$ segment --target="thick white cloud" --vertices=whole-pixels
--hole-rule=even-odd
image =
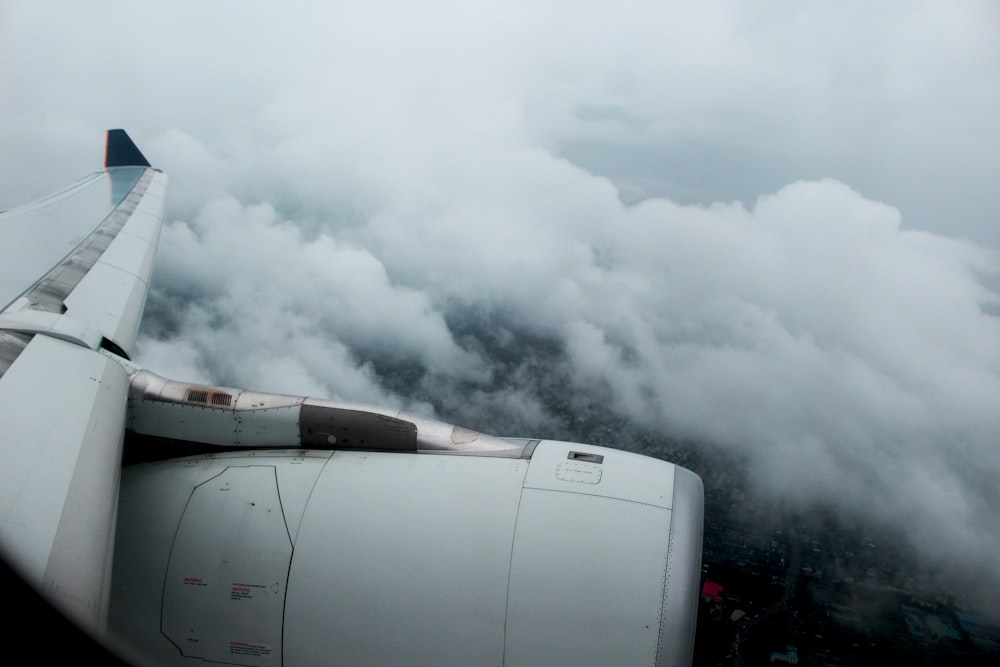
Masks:
[[[452,414],[495,424],[497,414],[519,436],[528,427],[551,431],[553,417],[539,396],[544,380],[521,371],[514,382],[491,389],[488,350],[455,337],[447,325],[478,311],[490,326],[511,327],[504,354],[517,350],[519,335],[540,336],[555,343],[572,381],[564,391],[610,397],[615,412],[650,429],[731,449],[745,464],[756,491],[776,501],[829,504],[883,525],[908,525],[910,540],[936,562],[955,562],[988,576],[1000,538],[1000,526],[991,509],[1000,498],[979,471],[1000,469],[994,444],[1000,433],[1000,320],[986,312],[998,299],[979,279],[1000,269],[996,254],[968,243],[901,228],[899,212],[836,181],[798,182],[759,199],[754,205],[681,206],[661,198],[624,206],[609,183],[543,152],[523,147],[496,149],[483,175],[464,175],[461,193],[449,193],[441,181],[452,178],[450,156],[440,157],[427,168],[447,175],[426,191],[387,189],[381,210],[348,226],[312,220],[313,238],[265,204],[244,207],[231,197],[206,203],[190,226],[179,222],[167,227],[158,277],[165,291],[193,297],[182,310],[179,344],[193,337],[220,375],[263,384],[275,373],[283,390],[307,393],[325,390],[357,400],[406,400],[380,393],[379,380],[361,360],[374,358],[416,362],[431,375],[408,400],[453,404]]]
[[[183,317],[180,339],[200,333],[207,360],[225,367],[227,375],[261,377],[257,368],[263,360],[273,364],[275,355],[297,359],[334,383],[326,386],[350,392],[350,383],[337,382],[348,359],[342,345],[322,342],[332,338],[342,341],[359,353],[398,359],[413,359],[432,372],[475,378],[483,372],[477,360],[455,344],[441,314],[432,309],[426,294],[391,283],[381,262],[366,250],[337,241],[324,234],[307,241],[298,226],[278,218],[269,203],[244,207],[231,197],[207,202],[191,226],[178,222],[165,227],[157,277],[166,289],[179,295]],[[323,386],[321,379],[310,377],[310,392]],[[295,383],[279,378],[281,384],[289,388]]]

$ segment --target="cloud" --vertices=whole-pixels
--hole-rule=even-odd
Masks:
[[[177,342],[195,336],[219,376],[264,382],[275,374],[298,392],[324,391],[355,400],[413,401],[516,434],[557,432],[573,419],[553,406],[547,375],[565,379],[561,391],[608,399],[614,412],[645,428],[737,453],[757,494],[775,501],[829,505],[878,525],[910,525],[910,540],[933,563],[954,562],[988,575],[990,564],[983,556],[1000,546],[1000,526],[990,509],[1000,497],[978,472],[1000,466],[993,444],[1000,430],[994,407],[1000,399],[1000,322],[986,311],[999,298],[980,279],[1000,269],[995,252],[968,243],[903,228],[899,211],[832,180],[793,183],[747,207],[737,203],[692,207],[657,198],[626,206],[608,181],[531,146],[502,144],[481,155],[489,166],[461,175],[453,154],[427,155],[425,188],[395,187],[383,179],[378,211],[349,225],[310,217],[308,237],[294,219],[295,202],[279,203],[294,216],[283,220],[269,203],[246,205],[231,197],[208,202],[190,224],[175,222],[166,229],[157,278],[164,292],[193,296],[173,317],[185,323]],[[551,344],[550,357],[535,355],[538,338]],[[408,368],[415,379],[401,385],[392,375]]]
[[[225,369],[225,376],[265,382],[267,369],[282,368],[275,391],[349,393],[385,399],[362,369],[352,367],[351,355],[383,357],[395,361],[410,360],[431,371],[472,379],[483,373],[477,359],[456,345],[440,312],[433,311],[425,294],[390,281],[381,262],[367,251],[322,234],[308,241],[291,221],[281,220],[269,204],[244,206],[231,197],[209,201],[201,210],[191,226],[178,221],[166,227],[162,236],[157,278],[167,292],[153,297],[168,302],[169,328],[182,341],[195,336],[206,362]],[[275,357],[287,358],[280,364]]]

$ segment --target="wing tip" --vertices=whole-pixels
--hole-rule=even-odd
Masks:
[[[128,135],[124,129],[108,129],[106,139],[105,168],[124,166],[137,166],[152,167],[149,162]]]

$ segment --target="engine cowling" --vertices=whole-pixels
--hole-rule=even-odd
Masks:
[[[670,463],[617,450],[555,441],[508,441],[525,452],[522,457],[376,451],[267,450],[232,452],[131,466],[123,469],[110,617],[111,635],[162,664],[190,664],[190,658],[239,665],[475,664],[671,665],[691,663],[700,565],[703,495],[699,477]]]

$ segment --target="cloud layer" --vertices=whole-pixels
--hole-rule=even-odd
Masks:
[[[546,376],[565,378],[564,392],[586,397],[607,397],[612,413],[654,431],[726,449],[744,463],[757,493],[794,505],[828,504],[878,525],[904,526],[912,543],[933,561],[957,563],[987,575],[1000,542],[1000,526],[992,510],[1000,498],[993,480],[1000,463],[995,444],[1000,433],[1000,321],[992,314],[999,296],[982,281],[1000,269],[995,253],[974,245],[901,227],[899,212],[832,180],[793,183],[747,207],[737,203],[695,207],[657,198],[626,206],[610,183],[549,154],[527,147],[485,155],[492,167],[466,176],[463,191],[434,196],[404,188],[387,192],[381,207],[362,220],[325,222],[308,212],[302,225],[266,204],[242,205],[232,196],[211,201],[189,222],[174,221],[164,235],[159,269],[160,297],[174,299],[169,318],[175,331],[154,344],[190,344],[214,375],[248,384],[362,400],[441,407],[450,419],[464,417],[516,436],[529,426],[558,437]],[[447,157],[426,164],[454,179]],[[408,367],[418,380],[399,384],[393,375]],[[548,341],[551,357],[536,359],[538,341]]]

